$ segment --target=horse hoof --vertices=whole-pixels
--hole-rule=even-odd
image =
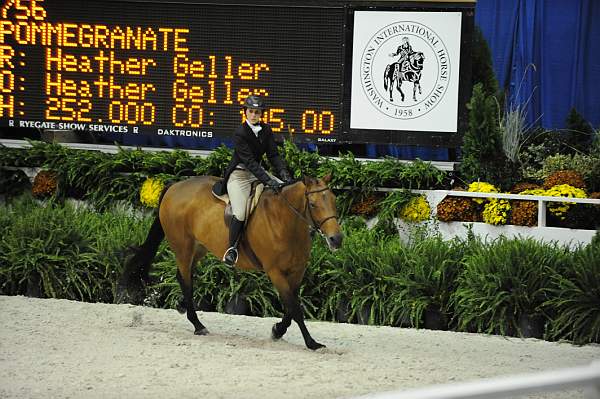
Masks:
[[[315,350],[326,347],[326,346],[315,341],[312,342],[307,344],[307,347],[312,350]]]
[[[203,329],[199,329],[195,330],[194,334],[197,335],[207,335],[209,334],[209,330],[208,332],[207,328],[201,328]]]
[[[132,292],[126,289],[117,292],[114,301],[117,304],[128,304],[139,305],[143,303],[144,299],[144,293],[139,291]]]
[[[274,324],[272,328],[272,339],[275,340],[279,340],[284,334],[285,333],[280,333],[277,329],[277,324]]]

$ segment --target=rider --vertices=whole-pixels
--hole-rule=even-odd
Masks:
[[[404,36],[402,39],[402,42],[395,53],[388,54],[391,58],[392,57],[400,55],[399,61],[398,62],[401,68],[403,62],[408,59],[409,56],[414,53],[408,37]]]
[[[266,109],[264,101],[260,96],[250,95],[245,100],[243,107],[246,120],[235,131],[233,135],[234,149],[233,155],[225,174],[224,179],[229,197],[233,214],[229,228],[229,247],[223,257],[223,261],[232,267],[237,261],[238,255],[237,246],[246,217],[246,204],[250,194],[252,182],[258,180],[279,194],[284,182],[288,183],[293,181],[284,161],[279,156],[271,127],[267,124],[259,120]],[[260,163],[265,154],[274,170],[282,180],[277,179],[266,171]]]

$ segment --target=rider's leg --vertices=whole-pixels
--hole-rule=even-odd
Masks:
[[[232,218],[229,228],[229,247],[225,253],[223,259],[224,262],[232,267],[237,262],[238,256],[237,246],[243,230],[244,222],[237,219],[235,215]]]
[[[251,191],[251,184],[256,179],[249,171],[243,170],[235,170],[231,175],[228,181],[227,188],[230,200],[233,215],[231,223],[229,227],[229,248],[224,252],[223,261],[232,267],[236,263],[238,256],[237,246],[243,229],[244,222],[246,218],[246,209],[247,201]]]

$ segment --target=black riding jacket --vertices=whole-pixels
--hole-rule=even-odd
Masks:
[[[275,170],[277,175],[281,177],[283,170],[287,171],[286,165],[279,155],[271,127],[267,124],[260,122],[262,128],[257,137],[245,121],[244,123],[237,128],[233,135],[234,147],[234,151],[233,156],[225,172],[224,181],[225,187],[231,173],[235,170],[238,164],[243,163],[248,170],[255,175],[258,180],[265,184],[269,182],[270,178],[261,164],[262,158],[265,153],[270,163]]]

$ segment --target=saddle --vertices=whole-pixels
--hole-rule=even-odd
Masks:
[[[231,221],[232,215],[231,205],[229,200],[229,196],[224,186],[222,178],[215,183],[212,188],[212,195],[226,204],[224,215],[224,220],[226,225],[229,226]],[[252,183],[251,188],[251,192],[246,205],[246,215],[245,225],[247,224],[252,213],[258,204],[261,195],[264,190],[264,184],[257,180]]]

